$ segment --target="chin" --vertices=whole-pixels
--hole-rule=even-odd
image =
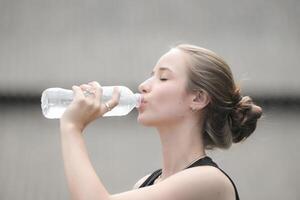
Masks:
[[[137,118],[137,122],[145,126],[153,127],[158,125],[157,124],[159,123],[159,119],[158,121],[157,117],[152,117],[146,116],[142,113],[139,113],[138,117]]]
[[[155,114],[157,115],[150,115],[149,112],[146,116],[146,114],[142,112],[141,114],[140,112],[137,118],[137,122],[145,126],[154,127],[158,127],[167,123],[169,119],[167,118],[162,117],[164,116],[159,115]]]
[[[144,126],[150,126],[148,127],[153,126],[153,121],[152,120],[148,120],[142,117],[140,117],[140,114],[137,119],[137,121],[138,123],[143,125]]]

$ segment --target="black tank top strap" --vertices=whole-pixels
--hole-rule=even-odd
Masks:
[[[155,171],[144,181],[144,182],[139,188],[145,187],[148,186],[153,185],[155,180],[160,176],[162,172],[161,171],[163,170],[159,169]]]
[[[233,181],[228,174],[219,167],[209,156],[207,156],[198,160],[190,166],[185,169],[199,166],[212,166],[217,168],[229,179],[233,186],[234,187],[236,200],[239,200],[239,197],[237,189]]]
[[[198,160],[190,166],[186,168],[184,169],[186,169],[199,166],[212,166],[218,168],[221,172],[225,174],[231,182],[233,186],[234,187],[236,200],[239,200],[239,197],[237,189],[233,181],[229,176],[227,173],[226,173],[220,168],[218,166],[210,157],[207,156]],[[161,175],[162,171],[163,170],[159,169],[155,171],[144,181],[144,182],[139,188],[145,187],[148,186],[153,185],[155,180]]]
[[[219,168],[217,164],[208,156],[206,156],[198,160],[194,163],[185,169],[199,166],[208,166],[206,165],[212,166],[218,168]]]
[[[233,186],[234,187],[236,200],[239,200],[240,199],[239,196],[237,189],[233,181],[227,173],[220,168],[218,166],[218,168],[222,173],[223,171],[223,174],[227,176],[227,177],[231,182]]]

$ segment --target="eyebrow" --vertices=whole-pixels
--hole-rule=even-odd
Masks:
[[[166,67],[161,67],[157,70],[162,71],[163,71],[167,70],[171,72],[172,72],[172,70]],[[153,70],[151,73],[151,77],[154,73],[154,72]]]

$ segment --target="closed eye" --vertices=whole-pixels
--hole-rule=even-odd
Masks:
[[[161,81],[167,81],[169,79],[164,78],[160,78]]]

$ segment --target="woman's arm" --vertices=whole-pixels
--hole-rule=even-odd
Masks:
[[[70,125],[63,124],[61,127],[61,138],[63,158],[66,177],[72,199],[90,199],[109,200],[109,194],[102,184],[95,171],[90,161],[85,144],[83,137],[80,131],[75,127]]]
[[[210,166],[201,166],[187,169],[179,172],[156,184],[138,189],[112,195],[111,194],[109,200],[235,200],[235,192],[233,186],[228,178],[218,169],[214,167]]]
[[[60,120],[60,126],[62,150],[65,172],[69,189],[71,194],[72,199],[94,199],[109,200],[109,194],[102,184],[95,171],[90,161],[83,137],[83,129],[91,122],[104,114],[107,110],[106,106],[101,103],[101,96],[102,90],[100,86],[97,82],[92,82],[88,84],[84,84],[79,87],[77,86],[73,86],[74,98],[72,102],[66,110]],[[118,103],[120,96],[116,89],[114,91],[112,99],[108,102],[111,107],[115,107]],[[83,91],[88,91],[89,95],[85,96]]]
[[[226,184],[227,178],[222,175],[216,168],[210,167],[199,167],[185,170],[176,174],[157,184],[150,186],[117,194],[111,195],[106,189],[96,173],[90,161],[84,141],[83,137],[79,130],[71,126],[67,127],[61,127],[62,136],[62,143],[63,157],[68,184],[72,199],[85,200],[166,200],[192,200],[211,199],[215,200],[220,199],[224,200],[229,199],[231,188],[230,189],[231,183]]]
[[[199,200],[203,199],[210,200],[219,200],[217,199],[227,200],[231,197],[229,192],[232,186],[227,177],[216,169],[212,167],[197,167],[190,169],[184,170],[171,176],[165,180],[154,185],[113,195],[108,192],[97,175],[93,167],[89,158],[82,133],[85,127],[92,121],[98,117],[103,115],[105,111],[105,106],[100,104],[101,96],[101,91],[100,86],[96,83],[90,83],[96,91],[91,97],[84,97],[82,89],[88,88],[87,84],[80,87],[72,87],[75,94],[74,100],[64,113],[60,121],[60,125],[62,150],[65,172],[72,199],[89,200],[179,200]],[[119,96],[115,93],[109,104],[113,107],[117,105]]]

